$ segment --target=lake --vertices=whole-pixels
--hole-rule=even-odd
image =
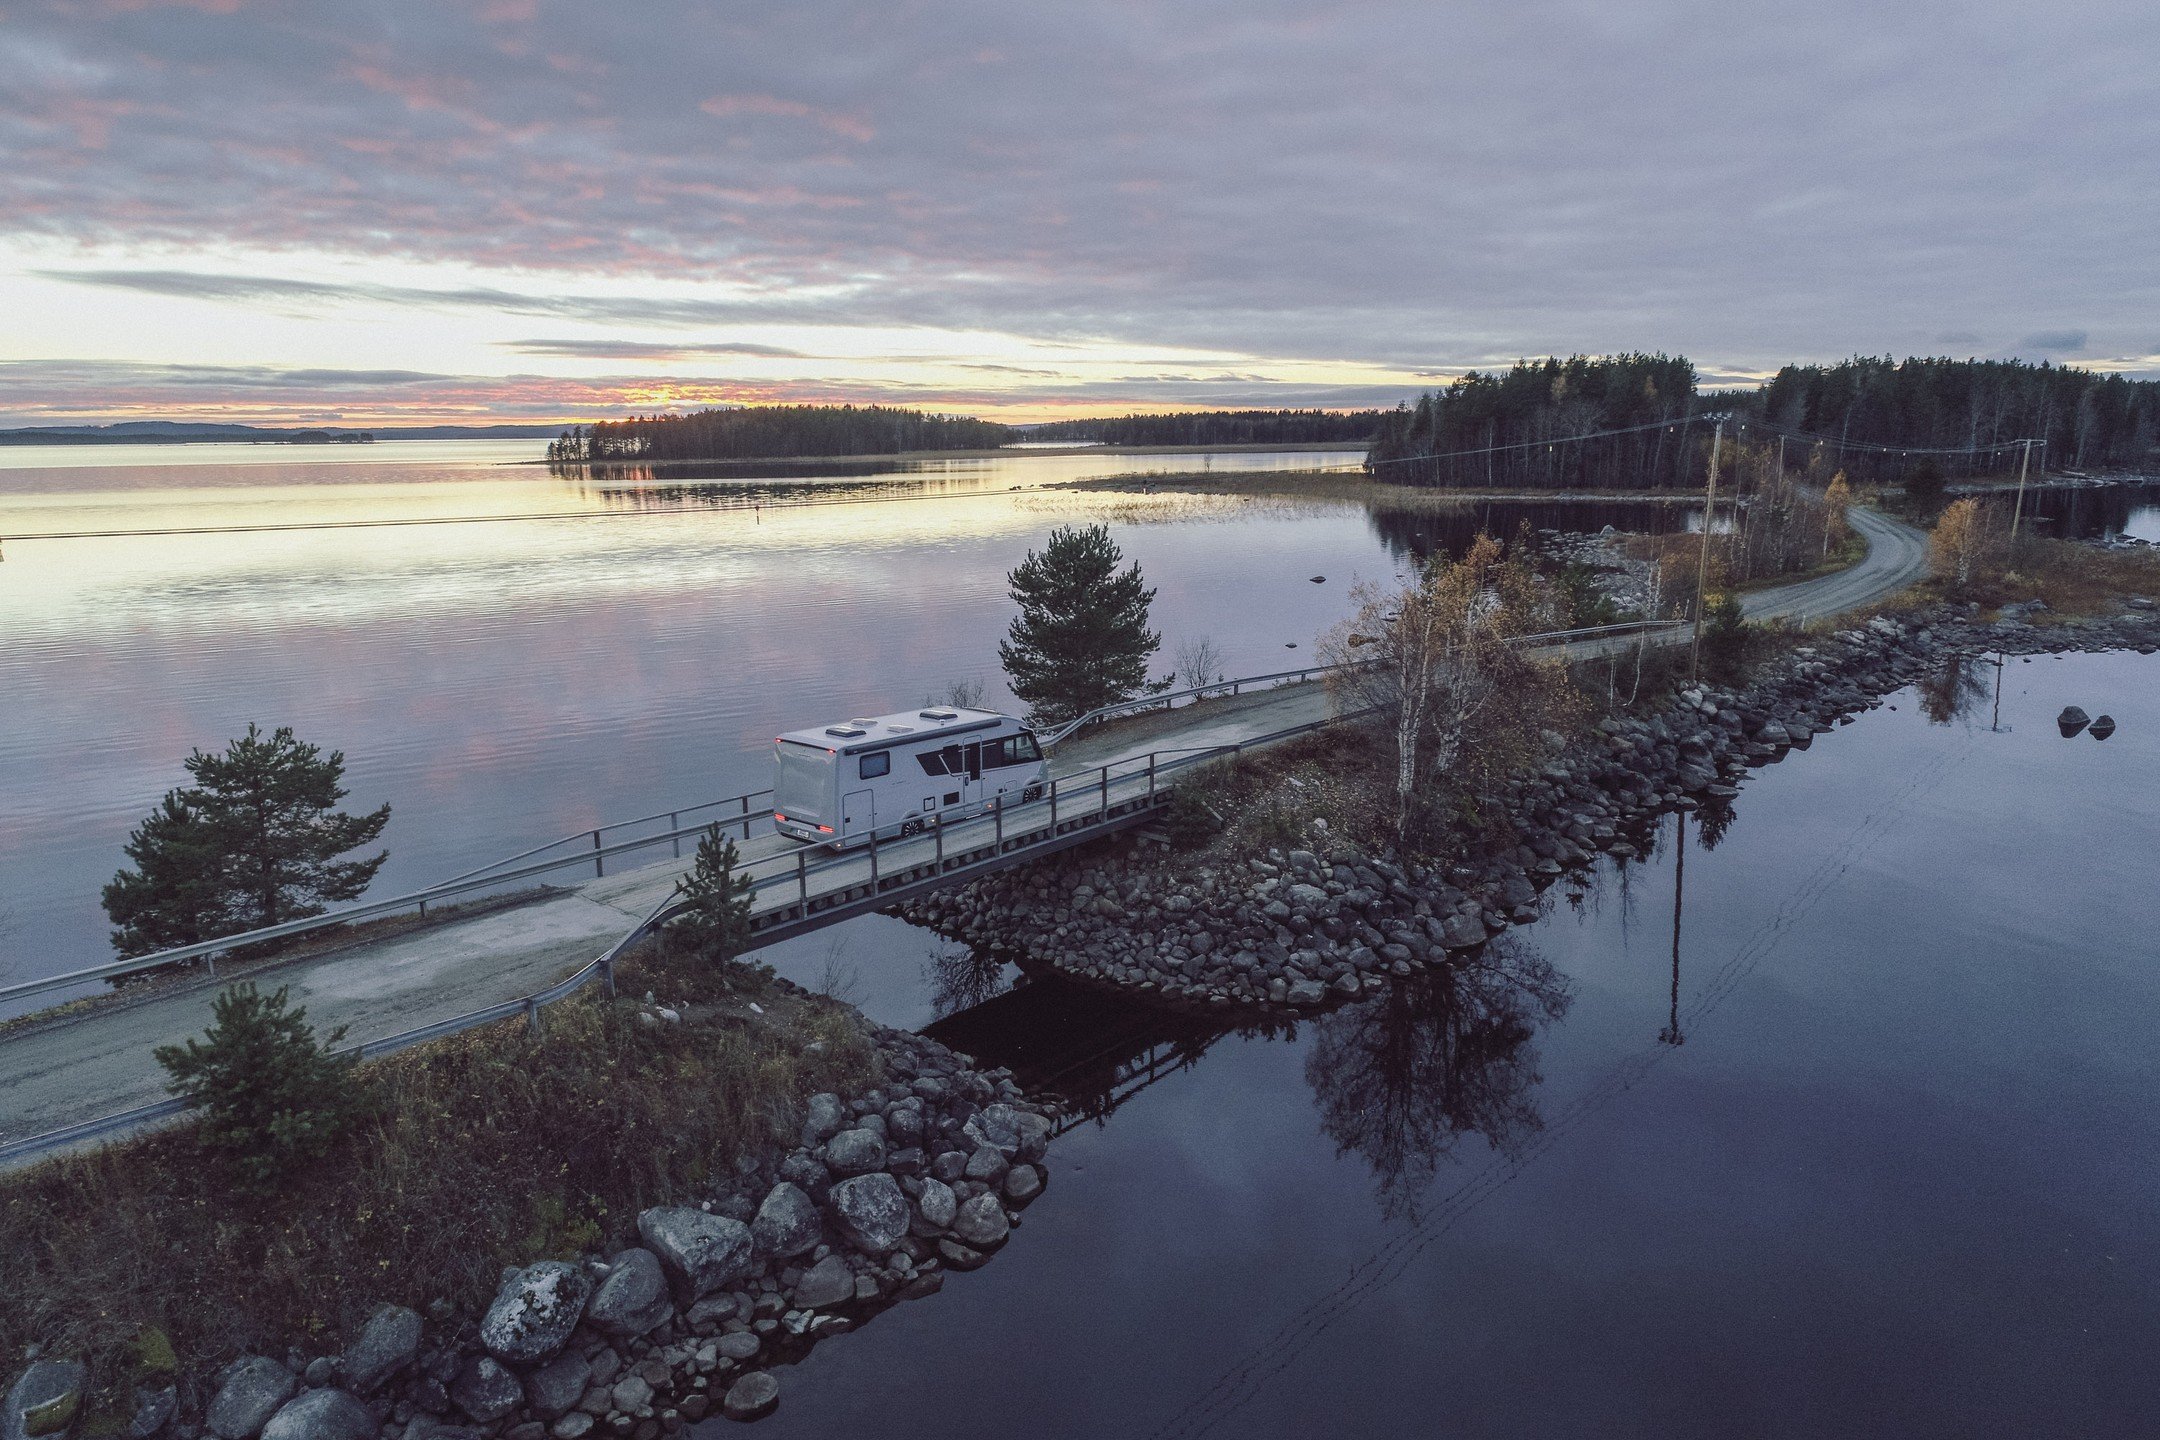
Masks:
[[[111,957],[97,891],[121,865],[126,834],[183,774],[190,748],[218,749],[252,720],[346,754],[352,807],[394,806],[377,895],[421,886],[596,823],[735,795],[768,785],[771,737],[788,728],[917,704],[957,680],[981,682],[991,705],[1009,705],[995,650],[1012,612],[1004,575],[1056,525],[1104,520],[1153,585],[1164,670],[1188,638],[1212,638],[1232,675],[1276,671],[1309,661],[1316,637],[1345,613],[1353,583],[1387,578],[1434,548],[1459,548],[1482,524],[1508,535],[1520,521],[1670,528],[1699,522],[1684,505],[1482,504],[1442,515],[1186,495],[1042,490],[1041,486],[1105,475],[1357,467],[1361,451],[1023,452],[833,466],[819,467],[698,467],[699,475],[548,471],[538,441],[425,441],[346,446],[229,445],[0,447],[0,536],[119,531],[197,532],[6,540],[0,567],[0,686],[10,698],[0,757],[0,983],[93,965]]]
[[[1414,981],[1314,1020],[1243,1033],[1049,981],[1011,988],[1015,970],[889,921],[856,922],[798,944],[788,961],[806,984],[834,971],[880,1019],[918,1026],[1073,1098],[1087,1117],[1052,1145],[1049,1187],[998,1259],[786,1366],[771,1436],[1293,1437],[1374,1434],[1603,1437],[2121,1435],[2151,1433],[2151,1357],[2160,1346],[2160,1108],[2160,936],[2145,922],[2160,831],[2160,656],[2011,659],[1996,716],[1993,667],[1974,667],[1964,715],[1935,724],[1912,690],[1753,777],[1724,820],[1666,817],[1654,855],[1549,890],[1546,917],[1497,941],[1478,966]],[[2052,717],[2068,702],[2121,722],[2112,739],[2061,738]]]

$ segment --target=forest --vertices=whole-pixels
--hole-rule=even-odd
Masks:
[[[547,447],[550,462],[591,463],[750,459],[896,454],[909,451],[995,448],[1010,442],[1014,432],[1000,423],[882,406],[781,405],[710,409],[683,415],[653,415],[573,427]]]
[[[1375,478],[1410,485],[1468,488],[1629,490],[1698,487],[1703,481],[1713,418],[1726,415],[1728,443],[1780,447],[1782,462],[1820,485],[1841,470],[1855,483],[1899,484],[1919,469],[1948,479],[2015,473],[2025,438],[2045,441],[2033,454],[2034,470],[2151,467],[2160,433],[2160,383],[2023,361],[1858,357],[1832,365],[1787,365],[1761,389],[1699,392],[1692,363],[1680,356],[1628,354],[1517,362],[1506,374],[1473,372],[1408,406],[1384,413],[1366,464]]]
[[[1022,438],[1032,441],[1074,441],[1126,446],[1338,443],[1359,447],[1371,439],[1385,412],[1375,410],[1340,412],[1316,410],[1256,410],[1153,414],[1059,421],[1029,428]]]
[[[1440,392],[1423,395],[1416,404],[1381,413],[1366,465],[1377,478],[1410,485],[1452,487],[1635,490],[1691,485],[1702,467],[1707,426],[1694,418],[1696,371],[1685,357],[1631,353],[1613,356],[1518,361],[1505,373],[1468,372]],[[1633,430],[1631,434],[1564,443],[1564,439],[1615,430]]]
[[[2058,470],[2149,465],[2160,434],[2160,384],[2071,367],[2006,360],[1905,359],[1858,357],[1832,366],[1785,366],[1757,397],[1756,411],[1770,427],[1826,437],[1842,443],[1937,449],[1986,448],[2032,437],[2046,441],[2034,464]],[[1981,454],[1960,465],[1955,457],[1941,457],[1950,476],[2004,466]],[[1854,471],[1850,455],[1841,458],[1841,468]]]

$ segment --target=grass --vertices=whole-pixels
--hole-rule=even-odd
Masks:
[[[97,1401],[124,1420],[145,1353],[176,1354],[191,1370],[248,1350],[328,1349],[385,1300],[421,1308],[440,1297],[473,1314],[493,1295],[502,1266],[618,1245],[632,1237],[637,1212],[733,1173],[736,1159],[790,1140],[806,1095],[867,1085],[876,1063],[857,1016],[836,1003],[782,986],[756,967],[730,966],[725,982],[654,942],[618,972],[625,994],[655,991],[683,1012],[681,1024],[643,1024],[632,1002],[577,998],[548,1009],[540,1041],[514,1021],[432,1043],[365,1067],[372,1114],[321,1163],[263,1202],[239,1198],[180,1126],[0,1179],[0,1353],[18,1355],[31,1343],[90,1361]]]
[[[1996,564],[1986,567],[1965,588],[1939,577],[1923,583],[1918,592],[1926,598],[1976,602],[1989,611],[2014,601],[2043,600],[2049,609],[2030,618],[2036,625],[2119,613],[2122,599],[2134,596],[2160,599],[2160,549],[2113,550],[2052,539],[2021,538],[2012,551]]]

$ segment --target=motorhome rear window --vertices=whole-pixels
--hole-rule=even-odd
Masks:
[[[891,763],[891,753],[883,751],[860,756],[859,777],[865,779],[879,778],[889,774]]]
[[[778,771],[775,783],[775,809],[780,813],[813,822],[831,819],[826,813],[832,797],[833,758],[827,750],[784,741],[778,747]]]

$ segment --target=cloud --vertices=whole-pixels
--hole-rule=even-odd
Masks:
[[[2020,341],[2017,349],[2022,352],[2063,353],[2076,353],[2087,349],[2088,332],[2081,330],[2050,330],[2030,334]]]
[[[713,342],[691,343],[627,340],[531,339],[503,342],[503,347],[527,355],[563,358],[666,361],[727,356],[806,359],[811,357],[800,351],[784,347],[744,342]]]
[[[971,331],[1453,371],[1535,354],[1639,348],[1681,350],[1719,373],[1754,373],[1786,360],[1928,350],[1946,333],[2051,336],[2062,314],[2109,315],[2088,348],[2122,354],[2160,325],[2160,293],[2149,280],[2149,157],[2160,144],[2145,58],[2160,50],[2160,9],[2093,0],[1973,0],[1955,13],[1843,0],[1705,19],[1701,0],[1440,7],[1414,0],[1260,0],[1216,8],[1079,0],[1049,9],[967,0],[890,16],[843,0],[747,8],[674,0],[631,7],[550,7],[543,27],[523,0],[293,2],[270,11],[22,0],[0,32],[0,213],[19,242],[84,254],[78,282],[310,313],[341,302],[410,307],[421,346],[429,313],[451,308],[648,329],[759,321]],[[358,277],[376,260],[510,276],[494,287],[281,279],[274,256],[343,256]],[[173,270],[175,252],[220,257]]]

